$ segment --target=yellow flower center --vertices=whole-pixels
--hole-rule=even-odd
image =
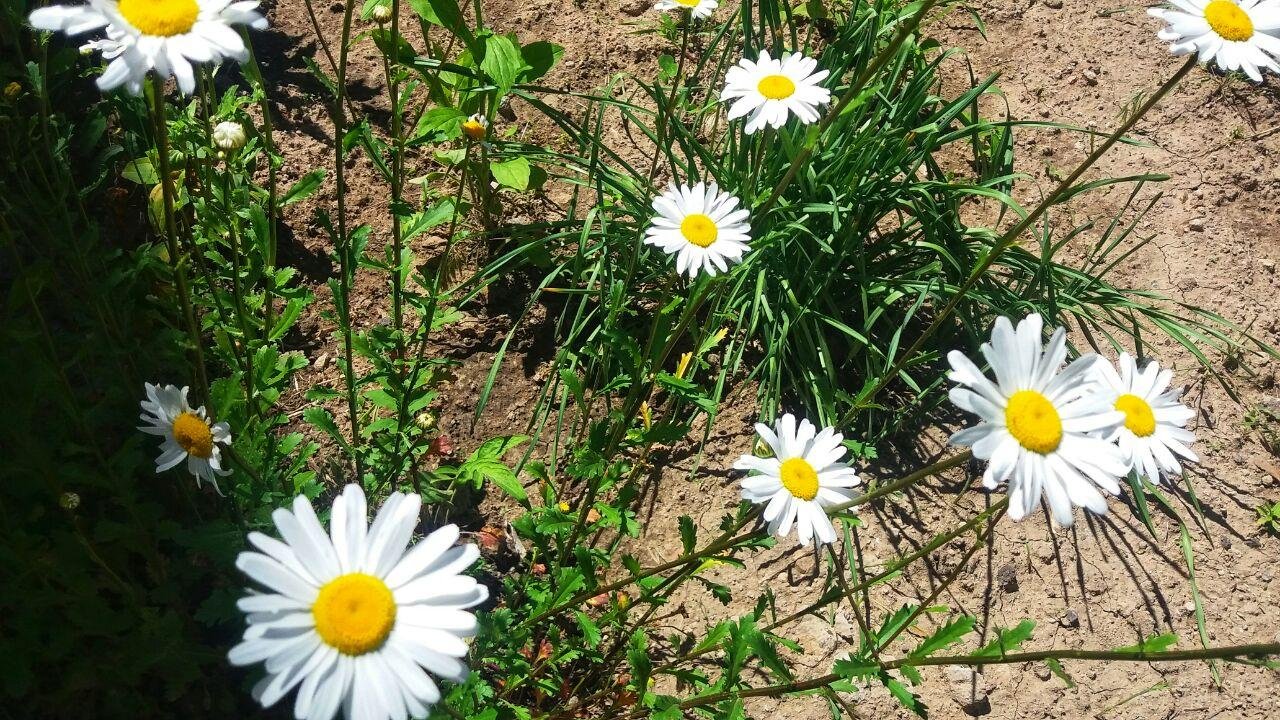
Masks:
[[[1061,442],[1063,435],[1062,422],[1056,409],[1050,401],[1041,393],[1031,390],[1022,390],[1015,393],[1009,398],[1005,413],[1006,428],[1024,448],[1043,455],[1051,453],[1057,449]]]
[[[782,100],[787,98],[795,93],[796,87],[793,81],[785,75],[777,74],[764,77],[760,80],[757,88],[761,95],[769,99],[776,100]]]
[[[480,140],[484,138],[486,134],[486,128],[481,122],[473,120],[468,120],[462,123],[461,128],[464,134],[469,138],[473,140]]]
[[[1156,422],[1152,408],[1143,398],[1132,394],[1125,394],[1117,398],[1113,407],[1125,414],[1125,427],[1139,437],[1146,437],[1152,435],[1156,428]]]
[[[213,438],[211,430],[207,422],[195,414],[188,412],[183,412],[173,421],[172,428],[175,442],[185,451],[189,454],[200,458],[207,459],[212,455],[213,447]]]
[[[701,0],[674,0],[678,4],[690,8],[696,8]]]
[[[185,33],[190,30],[196,21],[199,13],[199,6],[196,0],[119,0],[118,9],[121,15],[135,28],[145,35],[168,37]]]
[[[390,589],[379,578],[361,573],[350,573],[336,578],[321,587],[319,594],[311,609],[317,632],[325,643],[347,655],[357,656],[379,648],[390,634],[395,622],[397,607]]]
[[[1230,0],[1212,0],[1206,7],[1204,13],[1205,19],[1214,31],[1223,38],[1230,41],[1247,41],[1254,35],[1254,25],[1249,15],[1234,2]]]
[[[700,213],[687,215],[683,220],[680,227],[681,232],[687,241],[697,246],[705,248],[713,244],[718,236],[718,229],[715,223],[709,216]]]
[[[795,497],[802,500],[811,501],[817,496],[819,488],[817,472],[812,465],[802,458],[797,457],[786,460],[781,464],[780,475],[781,481],[785,488]]]

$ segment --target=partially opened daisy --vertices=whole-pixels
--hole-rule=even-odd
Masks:
[[[674,10],[689,10],[694,19],[704,19],[709,17],[718,6],[717,0],[660,0],[654,5],[654,9],[661,11]]]
[[[90,43],[83,47],[103,50],[109,65],[96,82],[104,92],[123,85],[131,94],[141,94],[146,74],[153,70],[162,78],[174,76],[183,94],[191,94],[195,87],[193,63],[216,63],[227,57],[243,63],[249,53],[234,25],[247,25],[256,29],[266,29],[268,22],[257,10],[258,0],[89,0],[88,5],[53,5],[34,10],[30,15],[30,23],[38,29],[62,32],[70,36],[105,28],[107,43]]]
[[[1280,74],[1280,67],[1274,58],[1280,57],[1280,0],[1170,0],[1168,8],[1150,8],[1147,12],[1169,24],[1158,33],[1159,40],[1171,43],[1170,50],[1175,56],[1197,53],[1201,63],[1215,62],[1224,71],[1242,71],[1257,83],[1262,81],[1262,68]]]
[[[744,129],[745,133],[751,134],[766,126],[781,127],[793,113],[805,124],[818,121],[820,107],[830,102],[830,92],[819,84],[829,73],[825,70],[815,72],[817,61],[797,53],[784,53],[780,59],[772,59],[767,51],[763,51],[755,62],[744,58],[727,72],[721,101],[734,100],[728,113],[728,119],[732,120],[750,114]]]
[[[1105,436],[1119,446],[1131,468],[1138,471],[1139,475],[1159,484],[1162,473],[1180,474],[1182,469],[1177,456],[1198,463],[1198,458],[1188,446],[1196,437],[1184,427],[1195,412],[1179,401],[1180,390],[1169,388],[1173,373],[1152,361],[1140,372],[1134,359],[1127,353],[1121,353],[1119,360],[1119,373],[1110,363],[1100,362],[1096,364],[1095,376],[1099,392],[1115,409],[1124,413],[1124,421]]]
[[[809,546],[815,537],[821,545],[836,541],[836,531],[824,508],[849,501],[854,495],[848,489],[861,483],[853,469],[841,461],[846,452],[841,434],[829,427],[819,431],[806,419],[796,422],[794,415],[787,413],[777,421],[775,430],[759,422],[754,428],[772,451],[774,457],[764,458],[743,454],[734,465],[735,469],[755,472],[742,481],[742,498],[757,504],[767,503],[763,513],[764,520],[769,523],[769,532],[780,537],[788,536],[794,524],[801,545]]]
[[[211,425],[204,407],[192,408],[187,400],[188,388],[170,385],[158,386],[146,382],[144,386],[147,398],[140,403],[142,410],[140,418],[146,424],[138,428],[144,432],[162,437],[161,451],[156,460],[157,473],[167,470],[186,460],[188,470],[196,477],[198,486],[203,479],[210,481],[218,491],[217,477],[231,474],[222,468],[220,444],[228,446],[231,442],[230,426],[224,422]]]
[[[980,417],[983,422],[952,435],[952,444],[971,446],[974,456],[988,462],[982,482],[988,490],[1007,480],[1009,484],[1009,516],[1018,521],[1034,510],[1043,494],[1057,523],[1065,527],[1073,523],[1073,506],[1082,506],[1099,515],[1108,510],[1099,488],[1113,495],[1120,493],[1117,479],[1127,473],[1128,465],[1117,446],[1090,433],[1109,431],[1125,419],[1092,385],[1090,372],[1099,358],[1094,354],[1080,357],[1059,371],[1066,357],[1065,329],[1058,327],[1045,347],[1041,345],[1042,319],[1034,313],[1020,322],[1016,331],[1007,317],[997,319],[990,342],[980,348],[997,379],[993,384],[965,354],[954,350],[947,356],[952,369],[948,378],[964,386],[951,389],[950,398],[957,406]]]
[[[249,622],[242,641],[228,652],[234,665],[264,663],[267,675],[253,688],[253,696],[267,708],[297,687],[293,716],[303,720],[329,720],[341,709],[347,719],[374,720],[426,717],[442,694],[433,676],[459,682],[470,674],[462,659],[477,628],[476,617],[466,610],[487,600],[488,590],[473,578],[462,574],[480,555],[475,545],[454,546],[460,534],[456,525],[443,526],[409,549],[421,506],[419,495],[393,493],[368,526],[365,494],[353,483],[333,502],[327,534],[307,498],[299,496],[291,511],[279,508],[272,516],[283,540],[254,532],[247,539],[259,550],[240,553],[236,566],[266,591],[241,598],[237,603]]]
[[[692,279],[701,270],[713,275],[727,270],[730,263],[738,263],[749,248],[748,211],[739,208],[739,198],[719,190],[715,183],[708,185],[700,182],[693,186],[671,184],[665,192],[653,200],[652,206],[657,214],[646,232],[645,243],[659,247],[669,254],[676,254],[677,273],[687,273]]]

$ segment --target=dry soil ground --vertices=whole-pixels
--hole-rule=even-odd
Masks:
[[[1153,241],[1118,269],[1120,284],[1157,291],[1219,312],[1271,344],[1280,345],[1280,282],[1275,273],[1280,185],[1280,81],[1258,87],[1197,70],[1138,127],[1151,146],[1119,148],[1099,167],[1098,173],[1165,172],[1173,178],[1155,190],[1164,194],[1139,229]],[[1088,518],[1071,531],[1051,530],[1046,517],[999,524],[991,550],[979,552],[960,582],[936,601],[975,615],[986,632],[1030,617],[1038,626],[1026,648],[1116,647],[1156,633],[1174,632],[1184,648],[1199,644],[1177,524],[1157,513],[1155,540],[1141,525],[1131,505],[1117,499],[1108,517]],[[1280,640],[1280,583],[1274,579],[1280,539],[1254,529],[1254,506],[1280,499],[1280,463],[1244,420],[1255,407],[1280,409],[1274,385],[1276,364],[1257,357],[1211,359],[1238,384],[1238,402],[1213,383],[1188,354],[1159,341],[1151,352],[1172,364],[1199,414],[1193,422],[1202,462],[1189,475],[1205,513],[1205,527],[1193,527],[1191,541],[1210,643],[1219,644]],[[964,48],[977,76],[996,72],[1013,116],[1108,129],[1134,94],[1154,88],[1180,65],[1155,39],[1157,24],[1141,7],[1088,0],[984,0],[972,8],[986,21],[985,37],[967,12],[956,11],[936,19],[929,29],[946,43]],[[1206,665],[1068,663],[1078,687],[1068,689],[1042,665],[988,667],[979,677],[934,667],[920,690],[937,719],[987,710],[973,693],[986,694],[991,718],[1269,718],[1280,682],[1274,672],[1222,665],[1220,686]],[[634,32],[656,22],[647,0],[490,0],[484,5],[489,23],[526,41],[545,39],[565,46],[564,62],[546,82],[589,92],[618,72],[650,73],[659,53],[672,51],[658,36]],[[462,448],[486,435],[521,431],[541,377],[539,359],[515,354],[504,366],[492,407],[476,430],[469,427],[478,382],[493,358],[494,340],[506,327],[501,307],[477,312],[438,350],[463,361],[441,421]],[[322,58],[302,0],[279,0],[265,57],[279,87],[277,109],[288,174],[328,165],[329,127],[318,110],[318,91],[296,62],[304,54]],[[687,478],[691,459],[675,453],[661,473],[661,495],[642,561],[667,559],[679,551],[673,518],[697,506],[707,527],[737,501],[728,464],[750,446],[754,407],[738,405],[721,415],[696,480]],[[861,549],[871,565],[909,551],[933,530],[953,526],[990,501],[968,474],[930,482],[902,499],[866,513]],[[721,576],[739,592],[729,611],[705,594],[684,595],[673,628],[743,610],[767,585],[784,611],[800,607],[822,586],[822,567],[811,553],[789,548],[754,559],[748,572],[726,571]],[[1022,199],[1034,199],[1056,169],[1072,167],[1087,151],[1079,135],[1025,130],[1018,141]],[[856,639],[854,620],[842,609],[830,623],[810,617],[791,633],[808,650],[800,665],[819,674]],[[872,596],[877,614],[925,597],[965,549],[959,542]],[[304,205],[290,216],[292,261],[309,273],[325,306],[326,242]],[[382,72],[372,45],[366,42],[353,56],[354,103],[376,120],[384,116]],[[383,233],[385,192],[365,160],[353,160],[348,206]],[[299,386],[336,378],[332,329],[317,316],[307,321],[303,348],[312,362]],[[363,278],[356,311],[359,324],[386,322],[382,281]],[[858,717],[905,716],[880,687],[850,697]],[[761,718],[784,712],[800,719],[823,717],[818,699],[757,702]],[[1123,197],[1112,193],[1075,208],[1076,220],[1109,217]],[[316,6],[321,33],[335,46],[341,17],[333,6]],[[1180,485],[1170,493],[1188,517],[1189,497]],[[952,76],[962,79],[968,70],[957,59]],[[414,248],[429,257],[433,239]]]

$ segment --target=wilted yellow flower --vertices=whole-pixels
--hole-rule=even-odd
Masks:
[[[676,370],[675,375],[678,378],[683,379],[685,372],[686,372],[692,358],[692,352],[686,352],[682,354]]]
[[[650,405],[645,401],[641,403],[639,414],[643,425],[646,431],[650,430],[652,426],[652,419]]]

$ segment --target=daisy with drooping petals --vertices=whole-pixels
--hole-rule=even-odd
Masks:
[[[29,18],[31,25],[39,29],[74,35],[105,28],[108,40],[83,46],[103,51],[110,64],[96,82],[104,92],[121,86],[134,95],[141,94],[146,74],[153,70],[162,78],[174,75],[181,91],[189,96],[195,89],[193,63],[216,63],[227,57],[243,63],[248,57],[248,51],[234,25],[247,25],[255,29],[266,29],[268,22],[257,10],[258,0],[90,0],[88,5],[53,5],[33,10]]]
[[[742,59],[737,66],[729,69],[721,96],[722,101],[734,100],[728,114],[729,121],[751,114],[744,129],[745,134],[752,134],[765,126],[781,127],[792,113],[805,124],[818,121],[820,106],[830,103],[830,92],[818,84],[828,76],[827,70],[815,72],[817,61],[797,53],[784,53],[780,59],[772,59],[767,51],[762,51],[757,61]]]
[[[1115,409],[1124,413],[1124,422],[1103,437],[1117,444],[1134,471],[1160,485],[1162,474],[1181,474],[1182,468],[1176,456],[1198,463],[1198,457],[1187,447],[1196,437],[1184,427],[1194,415],[1194,411],[1179,402],[1180,391],[1169,388],[1173,373],[1152,361],[1140,372],[1134,359],[1127,353],[1120,353],[1119,372],[1108,362],[1096,363],[1095,379],[1099,392]]]
[[[660,0],[653,8],[660,11],[675,10],[689,10],[693,19],[704,19],[711,16],[714,11],[718,6],[717,0]]]
[[[1223,71],[1242,71],[1255,82],[1262,82],[1261,68],[1280,73],[1280,67],[1274,59],[1280,57],[1280,0],[1170,0],[1168,8],[1149,8],[1147,13],[1169,24],[1157,33],[1160,40],[1171,43],[1170,50],[1175,55],[1198,54],[1200,63],[1216,62]]]
[[[743,454],[734,465],[735,469],[756,472],[742,481],[742,498],[758,504],[767,502],[763,515],[770,533],[782,537],[788,536],[794,524],[801,545],[808,546],[815,537],[820,545],[836,541],[836,531],[824,508],[852,500],[850,488],[861,483],[852,468],[840,461],[846,453],[842,435],[829,427],[817,432],[815,426],[806,419],[800,421],[798,426],[794,416],[788,412],[777,421],[776,431],[761,423],[756,423],[755,430],[775,454],[771,459]]]
[[[475,616],[466,610],[487,600],[488,589],[463,573],[480,555],[475,545],[454,546],[460,534],[455,524],[439,528],[409,550],[422,502],[417,494],[392,493],[368,526],[365,495],[358,485],[351,484],[334,500],[327,535],[306,497],[295,498],[292,510],[277,509],[272,517],[284,541],[254,532],[247,538],[260,552],[246,551],[237,558],[236,566],[268,591],[243,597],[237,603],[249,621],[242,640],[227,655],[234,666],[264,663],[267,674],[253,689],[254,698],[267,708],[298,687],[293,716],[303,720],[330,720],[341,707],[347,719],[377,720],[426,717],[442,695],[433,675],[461,683],[470,672],[462,660],[478,627]]]
[[[188,387],[158,386],[146,382],[144,386],[147,398],[140,403],[143,411],[139,418],[146,424],[137,428],[146,433],[163,437],[160,454],[156,461],[157,473],[170,469],[186,458],[188,470],[196,477],[198,485],[204,480],[209,480],[220,494],[217,478],[231,473],[222,467],[219,444],[230,445],[231,437],[228,423],[222,422],[211,425],[203,406],[192,410],[187,398]]]
[[[727,271],[729,264],[739,262],[749,247],[748,211],[739,208],[739,199],[719,190],[715,183],[708,185],[700,182],[691,187],[672,183],[664,193],[653,200],[652,207],[658,214],[646,232],[645,243],[659,247],[669,254],[676,254],[677,273],[687,273],[692,279],[700,270],[712,275]]]
[[[991,340],[980,348],[997,378],[993,384],[965,354],[954,350],[947,356],[952,369],[948,378],[964,386],[951,389],[950,398],[956,406],[981,417],[982,423],[953,434],[951,443],[971,447],[975,457],[988,461],[982,484],[989,490],[1008,479],[1010,496],[1009,515],[1018,521],[1034,510],[1043,494],[1057,523],[1065,528],[1073,523],[1073,506],[1082,506],[1099,515],[1107,512],[1107,503],[1097,488],[1119,495],[1117,479],[1127,474],[1128,466],[1118,447],[1093,433],[1112,430],[1125,417],[1088,383],[1097,355],[1085,355],[1058,371],[1066,358],[1065,330],[1058,327],[1045,347],[1041,345],[1042,319],[1034,313],[1019,323],[1016,332],[1008,318],[997,318]]]

